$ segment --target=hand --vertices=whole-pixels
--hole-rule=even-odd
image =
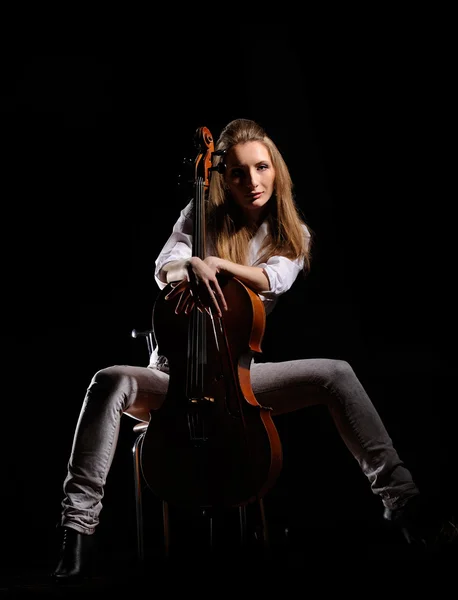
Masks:
[[[204,261],[197,257],[192,257],[187,269],[188,275],[188,279],[175,284],[171,292],[166,296],[166,300],[180,295],[175,311],[177,314],[183,311],[188,315],[196,305],[198,310],[207,311],[210,315],[210,308],[214,308],[219,317],[222,317],[222,309],[227,310],[227,304],[217,278],[218,268],[218,259],[215,257],[210,257]]]

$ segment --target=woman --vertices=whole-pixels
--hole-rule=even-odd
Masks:
[[[250,120],[236,119],[224,128],[215,146],[217,168],[211,175],[207,212],[207,256],[204,260],[192,255],[193,209],[192,201],[182,212],[156,262],[155,277],[161,290],[170,282],[177,283],[170,295],[182,294],[181,309],[191,309],[196,303],[202,308],[211,306],[220,317],[228,307],[218,280],[218,275],[235,276],[261,297],[267,314],[272,311],[279,296],[289,290],[299,274],[309,269],[311,236],[295,205],[289,171],[277,147],[258,124]],[[273,416],[317,404],[326,405],[343,440],[358,463],[372,490],[381,499],[385,518],[399,524],[409,541],[424,540],[413,527],[419,492],[410,472],[403,464],[375,408],[349,364],[341,360],[321,359],[306,359],[277,363],[253,363],[251,367],[251,385],[258,402],[273,409]],[[156,347],[148,367],[112,366],[96,373],[88,389],[76,429],[64,487],[61,522],[65,533],[59,563],[53,576],[59,581],[73,580],[85,570],[85,545],[99,522],[104,487],[115,449],[122,414],[148,421],[150,411],[159,408],[166,394],[169,378],[166,362]]]

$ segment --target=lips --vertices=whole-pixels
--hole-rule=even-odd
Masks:
[[[251,199],[256,199],[260,198],[263,192],[259,192],[254,194],[249,194],[248,198],[249,197]]]

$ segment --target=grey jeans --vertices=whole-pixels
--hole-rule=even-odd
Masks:
[[[251,385],[259,404],[272,407],[274,415],[291,412],[308,406],[322,404],[326,405],[343,441],[358,462],[374,493],[380,497],[385,507],[396,508],[404,505],[408,498],[419,493],[410,473],[403,464],[374,406],[350,365],[346,361],[326,359],[304,359],[284,362],[253,364],[251,368]],[[149,410],[160,406],[166,394],[169,380],[168,374],[155,368],[123,365],[105,368],[95,374],[88,388],[77,424],[63,490],[61,524],[86,534],[92,534],[99,521],[106,480],[113,459],[123,414],[147,421],[149,417]]]

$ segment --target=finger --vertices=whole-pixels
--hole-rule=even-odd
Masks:
[[[179,294],[183,292],[183,291],[186,287],[188,282],[185,280],[179,283],[173,284],[172,283],[172,288],[170,292],[165,296],[165,300],[167,300],[171,299],[175,297]]]
[[[226,300],[222,290],[218,282],[216,280],[215,284],[215,288],[217,297],[220,305],[226,310],[228,309]]]
[[[186,287],[182,292],[175,307],[175,314],[178,314],[183,311],[190,296],[189,290]]]
[[[185,315],[189,315],[193,309],[195,305],[195,301],[193,300],[191,296],[189,296],[186,304],[185,311]]]
[[[218,302],[218,300],[214,291],[210,288],[209,292],[211,300],[217,311],[218,316],[222,318],[222,314],[220,306]]]

